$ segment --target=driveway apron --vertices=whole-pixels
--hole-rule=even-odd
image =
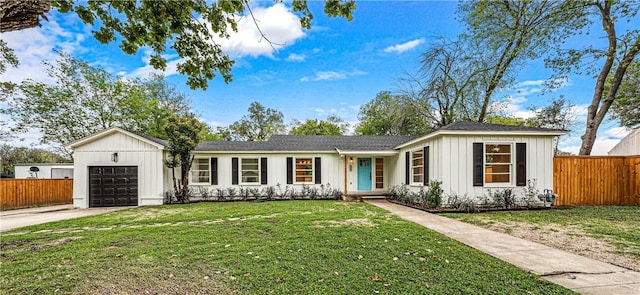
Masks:
[[[129,208],[133,207],[112,207],[100,208],[78,209],[74,209],[72,204],[62,205],[21,209],[4,211],[0,212],[0,232],[2,232],[22,227],[56,221],[64,220],[81,217],[101,214]]]

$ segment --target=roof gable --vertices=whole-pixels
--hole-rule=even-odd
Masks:
[[[168,146],[167,142],[163,140],[147,135],[143,135],[128,131],[119,127],[111,127],[98,132],[75,141],[69,143],[64,146],[67,148],[74,149],[114,134],[119,133],[136,139],[151,145],[159,149],[163,149]]]

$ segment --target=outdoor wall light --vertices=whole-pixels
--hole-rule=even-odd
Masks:
[[[350,164],[353,164],[353,157],[350,157],[350,161],[349,159]]]
[[[118,162],[118,153],[116,152],[117,153],[113,153],[111,156],[112,163],[113,162]]]

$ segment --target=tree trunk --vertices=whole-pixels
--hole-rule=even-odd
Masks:
[[[44,14],[50,10],[50,0],[2,0],[0,3],[0,32],[6,32],[20,30],[35,27],[40,25],[40,17],[42,17],[46,20]]]
[[[588,108],[586,127],[584,135],[581,136],[582,142],[579,155],[590,155],[595,141],[598,129],[615,99],[616,94],[622,82],[626,70],[640,50],[640,34],[636,39],[633,45],[629,46],[629,51],[624,54],[617,67],[611,80],[610,85],[605,93],[605,81],[610,74],[616,58],[617,42],[617,38],[614,25],[610,15],[611,2],[605,0],[605,6],[597,5],[601,13],[603,27],[606,32],[609,43],[609,47],[607,53],[607,58],[597,80],[591,105]]]

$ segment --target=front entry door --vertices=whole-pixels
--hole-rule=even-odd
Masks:
[[[358,176],[358,184],[357,186],[359,191],[372,191],[371,186],[372,182],[371,175],[372,177],[371,171],[372,173],[371,166],[371,158],[358,158],[358,168],[357,172]]]

